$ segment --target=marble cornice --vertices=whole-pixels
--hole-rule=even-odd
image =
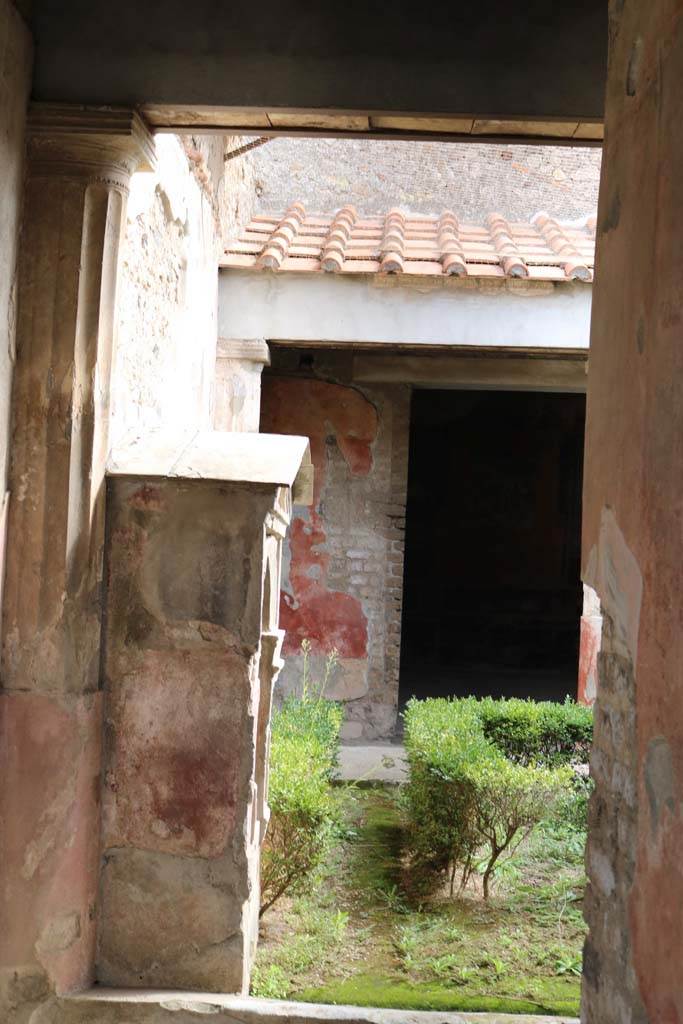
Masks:
[[[101,182],[126,189],[131,174],[138,170],[153,170],[155,162],[155,150],[153,137],[146,124],[137,112],[131,109],[35,103],[30,106],[27,123],[28,135],[29,173],[32,177],[59,177],[84,179],[90,182]]]

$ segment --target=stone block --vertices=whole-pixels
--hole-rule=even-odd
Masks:
[[[108,482],[108,543],[106,555],[105,722],[101,890],[97,976],[100,985],[179,987],[240,992],[246,989],[257,935],[259,848],[267,816],[267,752],[272,684],[279,669],[280,632],[277,623],[281,546],[291,509],[290,488],[306,446],[302,439],[214,433],[184,444],[133,445],[127,470],[124,455],[118,454]],[[282,460],[282,442],[296,442]]]

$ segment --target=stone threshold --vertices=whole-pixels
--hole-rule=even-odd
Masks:
[[[57,1024],[200,1024],[204,1020],[209,1024],[359,1024],[580,1024],[576,1018],[550,1016],[396,1010],[270,1000],[235,995],[173,991],[94,988],[88,991],[59,999],[60,1014],[49,1019]]]

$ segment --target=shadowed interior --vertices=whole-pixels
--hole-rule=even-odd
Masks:
[[[409,471],[400,698],[470,694],[558,699],[575,695],[581,608],[580,557],[581,490],[585,400],[582,395],[509,392],[417,390],[413,395]]]

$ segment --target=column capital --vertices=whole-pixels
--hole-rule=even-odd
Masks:
[[[259,363],[270,366],[270,354],[268,345],[264,339],[228,339],[219,337],[217,344],[217,358]]]
[[[125,190],[132,173],[137,170],[152,170],[155,160],[153,137],[144,121],[135,110],[125,108],[97,107],[42,103],[35,103],[30,105],[27,124],[28,132],[28,172],[31,177],[61,177],[110,184]]]

